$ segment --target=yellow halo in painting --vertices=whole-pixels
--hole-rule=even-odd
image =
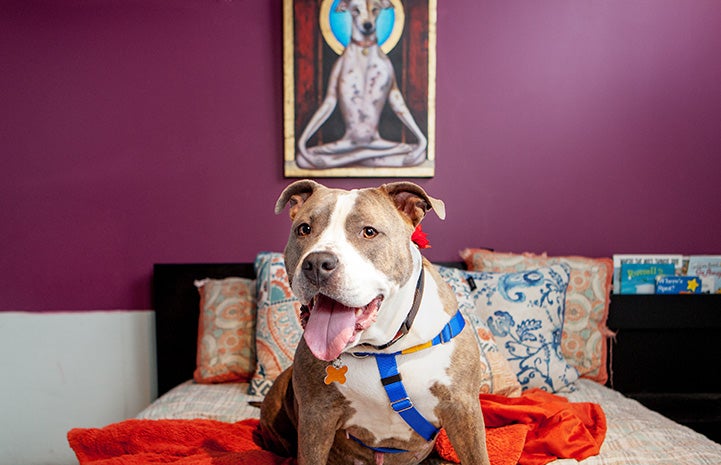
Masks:
[[[319,23],[322,35],[325,41],[334,52],[339,55],[343,53],[345,46],[336,36],[331,25],[330,19],[331,9],[335,0],[323,0],[320,7],[319,18]],[[396,46],[399,41],[402,34],[405,20],[405,12],[401,0],[390,0],[394,10],[395,19],[389,36],[380,46],[382,51],[387,54]]]

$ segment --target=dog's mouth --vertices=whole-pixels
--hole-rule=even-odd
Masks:
[[[327,361],[335,360],[360,332],[371,326],[375,321],[384,296],[380,295],[363,307],[349,307],[322,294],[317,294],[307,306],[303,306],[301,312],[301,323],[304,328],[304,338],[311,352],[319,359]]]

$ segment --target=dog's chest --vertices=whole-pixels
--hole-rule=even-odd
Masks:
[[[408,441],[413,433],[409,425],[391,408],[388,396],[382,385],[375,357],[357,358],[348,354],[343,354],[341,360],[348,369],[345,383],[336,385],[341,394],[348,400],[352,411],[343,428],[351,431],[355,428],[363,428],[373,433],[377,440],[394,438]],[[435,384],[447,385],[451,382],[447,374],[454,343],[449,343],[418,352],[397,356],[396,360],[404,387],[415,408],[431,423],[438,424],[438,419],[434,412],[439,400],[431,393],[431,387]]]
[[[388,59],[374,49],[362,49],[356,46],[353,51],[349,51],[343,64],[343,68],[339,82],[341,89],[341,95],[347,95],[357,99],[363,99],[377,97],[388,93],[392,79]]]

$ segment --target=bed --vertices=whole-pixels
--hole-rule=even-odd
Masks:
[[[210,281],[219,282],[231,277],[245,278],[256,287],[248,298],[256,302],[254,317],[259,325],[264,318],[265,331],[276,331],[266,325],[277,325],[279,333],[271,336],[274,342],[264,341],[260,329],[256,327],[250,344],[257,346],[249,358],[267,358],[269,352],[276,352],[260,371],[270,372],[280,370],[293,353],[282,353],[284,349],[270,346],[298,336],[283,325],[289,324],[288,317],[273,319],[262,313],[260,293],[272,292],[267,286],[275,285],[282,276],[282,255],[266,254],[275,258],[260,266],[257,276],[258,263],[218,264],[155,264],[153,279],[153,298],[156,315],[158,391],[160,397],[138,415],[137,419],[207,419],[230,423],[259,416],[258,405],[268,385],[259,381],[259,366],[246,369],[246,373],[233,379],[228,377],[221,382],[199,383],[193,380],[198,374],[200,359],[198,342],[204,346],[202,312],[208,296],[198,291]],[[607,431],[599,454],[581,461],[586,465],[656,464],[717,465],[721,463],[721,446],[702,435],[659,414],[607,387],[602,382],[606,376],[590,371],[584,375],[579,368],[580,377],[556,393],[573,402],[592,402],[602,406],[607,422]],[[437,264],[448,273],[465,273],[471,256],[465,255],[465,262]],[[287,308],[292,299],[287,288],[283,288],[281,293],[275,295],[272,305]],[[595,342],[604,352],[600,358],[606,370],[607,332],[603,337],[604,343]],[[551,463],[561,465],[579,462],[572,459],[560,459]],[[492,380],[494,391],[502,383],[497,380]],[[435,457],[428,463],[444,463]],[[576,344],[576,353],[584,347]],[[567,325],[575,324],[567,317]]]

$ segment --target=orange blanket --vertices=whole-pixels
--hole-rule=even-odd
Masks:
[[[73,429],[68,434],[68,440],[81,465],[141,465],[167,463],[179,465],[290,465],[294,463],[293,459],[283,458],[264,450],[254,442],[253,434],[258,424],[257,420],[251,419],[232,424],[211,420],[143,420],[131,419],[110,425],[100,429]]]
[[[518,463],[522,465],[543,465],[558,458],[572,458],[579,461],[598,454],[606,434],[606,418],[600,406],[592,403],[571,403],[565,398],[551,394],[539,389],[530,389],[517,398],[482,394],[480,398],[487,434],[497,428],[509,425],[524,425],[528,430]],[[436,449],[444,459],[458,463],[458,459],[445,435],[440,435],[437,441]]]
[[[73,429],[68,434],[68,440],[81,465],[131,465],[169,463],[180,465],[294,465],[294,459],[283,458],[262,449],[254,440],[254,432],[258,424],[257,420],[246,420],[233,424],[210,420],[127,420],[98,429]],[[582,459],[597,454],[605,434],[605,418],[598,404],[571,404],[563,398],[532,389],[516,399],[487,395],[480,396],[487,428],[487,442],[489,457],[493,465],[542,465],[558,457]],[[436,450],[445,460],[458,461],[447,437],[442,431],[436,443]]]

